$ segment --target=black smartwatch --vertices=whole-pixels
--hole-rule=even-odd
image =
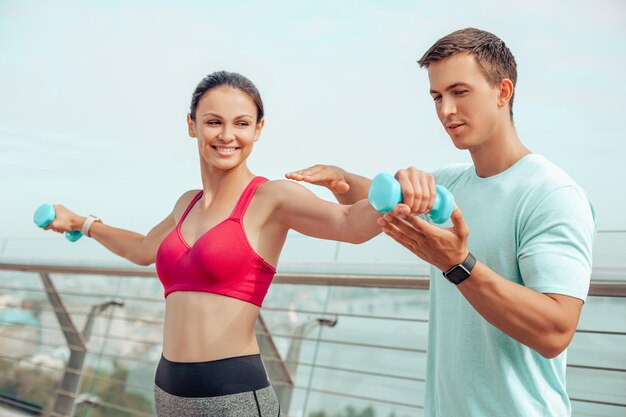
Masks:
[[[463,262],[452,267],[447,271],[443,273],[447,280],[456,285],[460,284],[462,282],[466,279],[470,277],[472,269],[475,265],[476,261],[475,257],[470,253],[468,251],[468,256]]]

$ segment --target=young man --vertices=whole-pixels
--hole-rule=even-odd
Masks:
[[[451,33],[435,43],[418,62],[429,71],[430,91],[440,121],[456,147],[470,152],[473,164],[446,166],[432,175],[413,168],[398,171],[396,177],[402,185],[404,202],[378,221],[384,232],[431,265],[430,315],[426,385],[425,416],[505,416],[510,417],[571,416],[571,407],[565,387],[566,349],[574,334],[589,285],[595,224],[593,208],[584,191],[559,168],[541,156],[531,153],[519,140],[512,118],[512,105],[517,74],[514,57],[502,41],[492,33],[470,28]],[[370,181],[336,167],[319,165],[286,176],[329,187],[342,204],[366,198]],[[435,199],[435,182],[451,189],[457,203],[450,228],[438,228],[414,214],[427,213]]]

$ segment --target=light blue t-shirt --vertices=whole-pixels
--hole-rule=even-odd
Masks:
[[[586,300],[591,273],[592,247],[596,226],[593,208],[585,192],[563,171],[540,155],[530,153],[504,172],[487,178],[478,177],[472,164],[448,166],[434,173],[436,182],[450,189],[470,229],[468,248],[476,258],[506,279],[543,293],[556,293]],[[425,417],[486,417],[495,416],[518,417],[563,417],[571,415],[571,407],[566,390],[566,351],[550,360],[510,337],[486,321],[469,303],[455,286],[447,281],[439,270],[433,267],[431,273],[429,337],[426,383]]]

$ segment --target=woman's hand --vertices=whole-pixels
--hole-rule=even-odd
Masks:
[[[85,220],[85,217],[82,217],[71,211],[62,205],[53,205],[55,212],[55,218],[49,225],[44,228],[46,230],[52,230],[59,233],[76,230],[81,230],[83,224]]]
[[[292,172],[285,174],[285,177],[297,181],[302,181],[325,187],[335,194],[345,194],[350,190],[350,186],[346,180],[347,172],[341,168],[335,166],[318,164],[305,169]]]

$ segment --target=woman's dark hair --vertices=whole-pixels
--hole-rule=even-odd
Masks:
[[[224,71],[217,71],[208,75],[202,79],[193,92],[190,109],[190,113],[191,119],[195,121],[195,115],[198,103],[203,95],[207,92],[215,88],[225,86],[237,89],[248,95],[256,105],[257,109],[257,123],[264,118],[264,112],[263,103],[259,92],[255,85],[247,78],[239,73]]]

